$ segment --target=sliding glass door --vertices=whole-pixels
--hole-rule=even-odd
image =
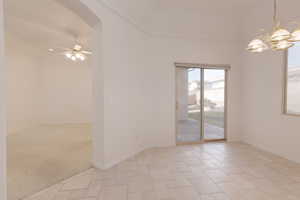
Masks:
[[[225,139],[225,81],[225,70],[211,69],[204,69],[204,110],[203,114],[204,128],[204,133],[203,135],[205,140],[214,140]]]
[[[176,67],[176,130],[177,128],[176,135],[177,144],[194,143],[198,143],[202,141],[212,141],[225,139],[226,93],[226,69],[209,69],[197,67]]]
[[[177,68],[176,72],[177,82],[176,92],[177,96],[176,108],[177,128],[177,142],[180,143],[201,142],[201,128],[202,130],[201,121],[202,121],[201,116],[201,84],[201,69],[197,68]]]

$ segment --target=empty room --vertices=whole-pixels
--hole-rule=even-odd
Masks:
[[[88,25],[74,12],[55,1],[39,1],[29,0],[22,6],[18,0],[5,1],[5,51],[7,71],[6,83],[7,97],[6,111],[7,121],[7,183],[8,199],[14,200],[23,198],[39,191],[56,183],[91,168],[92,146],[91,132],[92,128],[92,79],[91,52],[86,51],[92,43],[91,38],[92,28]],[[47,15],[48,9],[56,10],[51,15]],[[62,14],[65,20],[59,21]]]
[[[0,199],[7,200],[229,200],[300,200],[300,1],[296,0],[184,0],[5,0],[0,0]]]

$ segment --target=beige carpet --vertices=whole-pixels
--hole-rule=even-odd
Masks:
[[[46,125],[8,136],[8,200],[17,200],[37,192],[64,179],[83,171],[91,167],[90,161],[92,148],[91,139],[91,125],[50,125]]]

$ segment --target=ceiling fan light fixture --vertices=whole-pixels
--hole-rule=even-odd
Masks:
[[[80,58],[82,54],[81,53],[77,53],[75,54],[76,58]]]
[[[76,59],[77,61],[76,56],[72,55],[71,58],[71,60],[76,61]]]
[[[83,50],[82,49],[82,46],[78,44],[75,44],[74,49],[74,50],[79,51]]]
[[[68,52],[66,52],[65,55],[67,58],[71,58],[72,57],[72,53]]]
[[[82,55],[80,58],[81,61],[84,61],[86,58],[86,56]]]
[[[60,54],[65,56],[68,60],[69,59],[73,61],[76,61],[81,60],[79,61],[84,61],[89,57],[87,56],[92,54],[92,51],[84,50],[82,45],[76,44],[75,44],[73,48],[62,48],[66,51],[61,52]],[[54,49],[48,49],[48,51],[57,51]]]
[[[76,58],[82,58],[84,55],[81,53],[77,53],[75,54]]]

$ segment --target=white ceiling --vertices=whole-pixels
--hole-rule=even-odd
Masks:
[[[262,0],[98,0],[104,2],[119,12],[121,15],[126,17],[146,31],[156,35],[188,38],[195,37],[200,38],[214,37],[217,39],[223,39],[221,37],[234,39],[240,28],[239,26],[242,18],[246,11],[257,4]]]
[[[235,40],[240,30],[241,19],[245,12],[262,0],[98,0],[103,2],[137,25],[142,29],[154,35],[185,38],[214,38],[217,40],[221,40],[225,38]],[[29,41],[44,48],[72,45],[75,37],[79,37],[85,43],[91,32],[91,28],[78,16],[58,3],[59,0],[5,0],[6,7],[5,11],[7,32],[17,35],[25,40]]]
[[[75,38],[79,38],[81,42],[87,45],[87,41],[91,32],[91,28],[78,16],[74,13],[61,5],[61,4],[54,0],[5,0],[5,17],[6,33],[12,35],[17,36],[22,39],[29,42],[34,45],[45,49],[59,47],[71,47],[75,42]]]

